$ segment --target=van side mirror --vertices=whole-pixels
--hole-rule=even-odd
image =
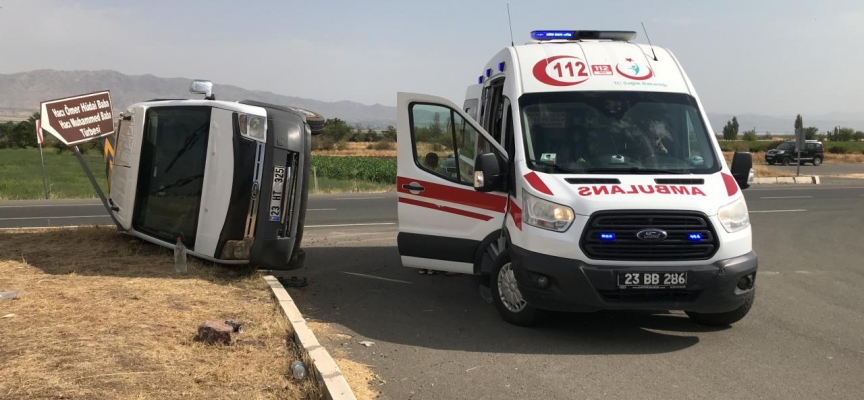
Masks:
[[[748,188],[752,182],[754,177],[753,173],[752,154],[748,152],[735,152],[732,159],[731,171],[732,175],[739,186],[742,190]]]
[[[474,187],[476,191],[483,192],[491,192],[501,187],[503,182],[500,165],[498,158],[494,153],[485,153],[477,156],[475,160],[474,171]]]
[[[212,92],[213,85],[212,82],[204,80],[194,80],[190,86],[190,92],[194,94],[204,94],[206,100],[215,100],[215,97]]]

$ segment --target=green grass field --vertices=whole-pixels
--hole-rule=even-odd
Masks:
[[[38,149],[1,149],[0,154],[0,200],[37,199],[44,199],[45,195],[40,166],[40,158]],[[53,148],[48,148],[44,150],[45,162],[45,171],[49,188],[50,199],[70,198],[94,198],[98,197],[74,154],[69,151],[59,155]],[[92,150],[84,155],[90,168],[103,190],[107,190],[104,165],[101,154]]]
[[[370,158],[353,158],[313,156],[313,164],[316,168],[318,181],[317,190],[314,182],[310,182],[310,193],[383,192],[395,189],[395,161]],[[0,149],[0,200],[45,199],[41,173],[38,149]],[[44,149],[45,167],[51,199],[98,198],[96,194],[74,154],[67,152],[58,155],[54,149]],[[91,170],[95,175],[103,190],[107,192],[104,164],[101,155],[96,151],[91,150],[85,157]]]

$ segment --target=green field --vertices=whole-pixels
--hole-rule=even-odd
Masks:
[[[395,189],[396,173],[396,159],[383,159],[363,157],[341,157],[313,156],[312,162],[317,176],[317,190],[314,182],[310,182],[310,193],[374,192],[388,191]],[[38,149],[0,149],[0,200],[45,199],[40,166]],[[44,149],[45,165],[51,199],[78,198],[95,198],[98,197],[73,153],[66,152],[58,155],[54,149]],[[107,191],[104,166],[101,155],[92,150],[84,157],[103,189]]]
[[[31,199],[44,199],[45,195],[40,166],[40,158],[38,149],[1,149],[0,154],[0,200]],[[50,198],[54,199],[69,198],[93,198],[98,197],[75,156],[70,151],[58,155],[53,148],[44,149],[45,163],[45,171],[49,188]],[[104,191],[107,189],[104,166],[101,154],[91,151],[84,156]]]

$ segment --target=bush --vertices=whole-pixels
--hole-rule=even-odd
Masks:
[[[316,168],[316,172],[318,176],[333,179],[355,179],[381,183],[396,183],[397,165],[396,159],[389,158],[355,157],[313,156],[311,162],[312,166]]]
[[[367,150],[392,150],[394,145],[390,142],[377,142],[370,144],[367,146]]]
[[[327,151],[335,149],[335,142],[332,138],[321,135],[312,137],[311,148],[314,151],[318,151],[323,150]]]
[[[346,150],[348,149],[348,145],[347,141],[343,140],[340,140],[340,141],[336,143],[336,149],[341,151],[342,150]]]
[[[829,153],[838,154],[845,154],[849,152],[849,151],[845,146],[837,145],[833,145],[828,148]]]

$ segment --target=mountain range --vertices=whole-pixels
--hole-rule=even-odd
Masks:
[[[25,119],[32,112],[37,110],[41,101],[102,90],[110,90],[115,111],[123,109],[134,103],[155,98],[190,98],[189,88],[192,78],[164,78],[151,75],[128,75],[112,70],[90,71],[70,71],[36,70],[12,74],[0,74],[0,120],[12,120]],[[295,106],[318,112],[326,118],[339,118],[349,123],[383,129],[388,125],[395,125],[397,111],[395,107],[377,104],[367,105],[351,101],[327,102],[260,91],[249,90],[235,86],[214,84],[214,92],[219,100],[255,100],[277,104]],[[741,132],[755,128],[760,135],[769,132],[775,134],[792,133],[796,114],[785,116],[771,116],[749,113],[737,114]],[[816,126],[821,131],[826,131],[838,126],[850,127],[859,130],[864,130],[864,112],[858,113],[832,113],[814,116],[803,114],[804,126]],[[731,114],[709,113],[708,117],[715,132],[720,133],[725,123],[733,118]]]

